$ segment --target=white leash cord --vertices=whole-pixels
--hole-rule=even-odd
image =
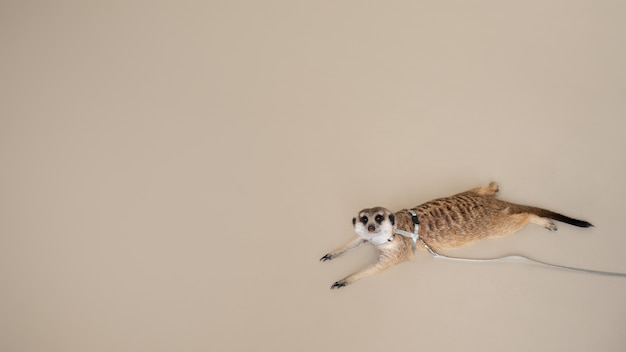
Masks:
[[[548,263],[544,262],[520,255],[510,255],[501,257],[480,259],[478,258],[462,258],[446,256],[435,252],[420,238],[419,240],[433,257],[457,261],[472,262],[488,262],[511,261],[511,260],[522,261],[554,268],[564,270],[587,273],[590,274],[610,276],[621,277],[626,277],[626,273],[619,273],[578,268]]]

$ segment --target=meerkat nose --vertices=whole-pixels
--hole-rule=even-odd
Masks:
[[[375,226],[373,225],[369,225],[368,227],[368,231],[370,232],[374,232],[375,230]]]

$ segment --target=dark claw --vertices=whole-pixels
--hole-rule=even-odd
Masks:
[[[329,254],[324,255],[321,259],[320,257],[320,261],[327,261],[332,259],[332,256]]]
[[[547,228],[550,231],[557,231],[557,225],[550,221]]]
[[[346,286],[346,282],[344,281],[338,281],[334,283],[331,287],[331,289],[340,288]]]

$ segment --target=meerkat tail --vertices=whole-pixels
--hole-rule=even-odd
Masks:
[[[586,221],[572,218],[546,209],[536,207],[526,206],[519,206],[513,209],[514,213],[528,213],[536,215],[541,217],[548,218],[579,227],[591,227],[595,226]]]

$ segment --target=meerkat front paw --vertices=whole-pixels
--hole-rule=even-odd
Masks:
[[[329,253],[325,255],[321,258],[320,257],[320,261],[326,261],[331,260],[335,257]]]
[[[331,289],[336,289],[344,287],[348,284],[347,283],[345,280],[341,280],[336,282],[331,286]]]

